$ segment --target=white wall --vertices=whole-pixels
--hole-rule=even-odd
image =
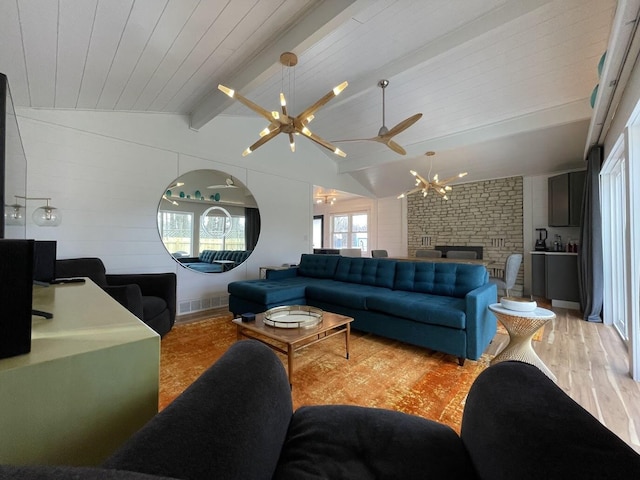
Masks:
[[[324,215],[324,248],[331,248],[331,234],[330,215],[335,214],[362,211],[369,215],[369,239],[367,252],[364,256],[370,256],[371,249],[386,249],[390,256],[407,256],[407,229],[406,200],[399,200],[395,197],[390,197],[379,199],[363,198],[342,201],[338,198],[334,205],[326,204],[314,204],[314,215]]]
[[[260,265],[297,263],[301,253],[311,251],[313,183],[330,185],[334,188],[360,194],[369,194],[349,176],[338,175],[335,163],[311,142],[301,139],[294,154],[290,153],[286,139],[276,138],[249,156],[243,158],[240,153],[257,138],[257,133],[264,125],[260,120],[219,117],[198,132],[189,129],[186,117],[176,115],[19,109],[18,119],[28,164],[27,195],[34,197],[52,197],[52,205],[62,210],[63,224],[56,228],[27,226],[27,238],[58,240],[58,258],[93,256],[101,257],[110,273],[158,272],[173,271],[178,274],[178,314],[218,305],[208,303],[226,299],[226,284],[233,280],[258,277]],[[190,170],[211,168],[224,171],[236,177],[251,190],[260,208],[262,228],[258,245],[248,261],[240,267],[223,274],[210,275],[189,271],[177,265],[162,246],[156,226],[156,214],[161,195],[174,178]],[[28,214],[42,202],[30,201]]]

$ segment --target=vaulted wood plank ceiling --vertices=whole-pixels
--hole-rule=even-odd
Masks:
[[[289,108],[295,115],[342,81],[350,81],[347,89],[318,112],[312,130],[327,140],[375,136],[382,124],[381,78],[391,81],[386,90],[386,124],[389,128],[417,111],[425,114],[416,124],[395,138],[409,152],[403,158],[377,142],[338,143],[349,154],[343,159],[331,155],[341,173],[352,175],[377,197],[393,196],[413,185],[408,169],[424,171],[431,165],[423,152],[434,149],[433,170],[445,177],[463,170],[470,172],[465,182],[514,175],[534,175],[581,167],[592,111],[588,100],[598,80],[597,64],[608,45],[617,2],[613,0],[332,0],[8,0],[0,3],[0,71],[8,75],[16,106],[43,108],[86,109],[189,114],[193,128],[199,128],[217,115],[256,116],[252,111],[216,90],[219,82],[232,87],[268,110],[278,110],[278,94],[283,87],[294,90]],[[294,51],[300,59],[292,74],[279,64],[279,54],[285,51]],[[285,135],[271,141],[282,143],[283,154],[289,154]],[[239,156],[247,145],[238,145]]]

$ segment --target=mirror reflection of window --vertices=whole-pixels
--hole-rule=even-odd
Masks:
[[[162,241],[165,246],[171,255],[175,257],[191,256],[193,251],[193,214],[188,212],[173,212],[160,210],[158,213],[158,227]]]
[[[221,207],[212,207],[203,213],[201,220],[200,245],[202,250],[208,249],[221,250],[246,250],[245,225],[245,215],[232,215],[225,209]]]
[[[239,181],[225,172],[214,170],[195,170],[182,175],[166,187],[161,197],[158,209],[158,228],[161,239],[166,249],[179,264],[185,268],[201,273],[222,273],[230,270],[243,263],[256,247],[260,232],[260,215],[254,198],[249,190]]]

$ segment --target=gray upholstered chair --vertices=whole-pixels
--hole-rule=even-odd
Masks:
[[[350,257],[361,257],[362,251],[360,248],[344,248],[340,249],[340,254],[341,256]]]
[[[371,254],[372,258],[383,258],[388,257],[388,253],[387,250],[371,250]]]
[[[447,258],[466,259],[477,259],[477,252],[473,251],[464,251],[454,250],[450,250],[446,253]]]
[[[441,258],[442,256],[442,251],[438,250],[430,249],[418,249],[420,250],[416,250],[416,252],[415,256],[418,258]]]
[[[523,256],[522,254],[510,254],[506,260],[502,278],[496,277],[490,277],[488,282],[495,284],[498,289],[503,289],[508,297],[509,295],[509,291],[515,284],[516,279],[522,262]]]

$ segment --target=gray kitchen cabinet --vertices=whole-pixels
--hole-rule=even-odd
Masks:
[[[580,226],[581,220],[581,213],[582,199],[584,191],[585,171],[579,171],[577,172],[572,172],[548,178],[548,220],[549,226],[559,227],[572,226]]]
[[[546,277],[545,281],[546,285],[546,298],[551,299],[575,302],[580,302],[578,283],[577,260],[577,255],[546,255],[546,260],[545,271]]]
[[[557,300],[577,303],[580,301],[578,284],[577,255],[573,254],[562,254],[544,253],[544,254],[531,254],[532,275],[531,294],[538,297],[543,297],[550,300]]]
[[[531,295],[539,297],[546,297],[546,255],[542,254],[532,254],[531,258],[532,272],[532,278]]]

